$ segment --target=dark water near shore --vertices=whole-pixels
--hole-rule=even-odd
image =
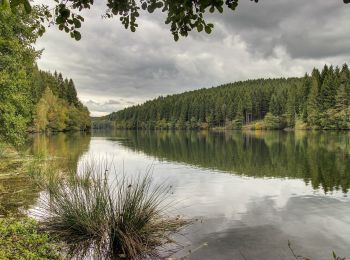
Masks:
[[[178,201],[177,212],[191,218],[199,219],[179,237],[186,247],[175,256],[183,256],[189,254],[189,259],[294,259],[288,247],[289,239],[296,253],[315,259],[332,259],[332,250],[341,256],[350,256],[350,200],[347,195],[350,187],[350,132],[281,132],[277,131],[261,132],[160,132],[112,131],[114,132],[97,132],[90,135],[76,134],[72,135],[60,134],[51,137],[35,136],[27,147],[30,153],[44,157],[50,156],[61,159],[61,168],[76,168],[81,166],[85,160],[98,157],[113,160],[116,172],[134,175],[138,172],[144,173],[151,166],[155,182],[165,181],[174,187],[172,198]],[[0,195],[0,208],[14,211],[20,208],[28,209],[35,205],[39,192],[32,190],[25,179],[0,179],[0,190],[12,190],[6,195]]]

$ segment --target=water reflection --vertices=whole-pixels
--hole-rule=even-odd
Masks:
[[[179,202],[177,212],[191,218],[200,220],[186,230],[181,242],[187,246],[176,255],[180,257],[188,255],[189,259],[294,259],[288,247],[288,239],[292,242],[295,251],[312,259],[331,259],[332,249],[342,256],[349,256],[350,232],[350,201],[346,194],[348,187],[348,133],[318,133],[304,132],[296,133],[274,132],[247,133],[237,132],[218,133],[198,132],[117,132],[110,133],[96,133],[91,143],[92,148],[85,158],[99,152],[107,153],[117,163],[116,173],[112,170],[111,175],[117,174],[122,169],[129,174],[144,171],[150,164],[154,165],[153,176],[156,182],[166,182],[173,186],[172,199]]]
[[[191,244],[177,255],[181,256],[190,248],[200,248],[189,255],[191,259],[237,259],[241,260],[248,259],[295,259],[289,249],[287,241],[291,241],[294,249],[297,253],[312,259],[325,260],[333,259],[331,254],[333,250],[338,253],[347,256],[349,252],[348,248],[350,235],[348,214],[350,214],[349,203],[332,198],[313,196],[303,196],[291,197],[283,207],[278,207],[272,197],[264,197],[259,200],[251,201],[248,205],[246,212],[242,213],[239,219],[221,218],[209,219],[188,228],[186,238]]]
[[[190,132],[180,131],[176,132],[136,131],[115,131],[112,136],[119,139],[121,144],[135,151],[140,151],[163,160],[189,164],[205,168],[212,169],[254,177],[298,178],[310,183],[315,190],[321,188],[327,193],[338,189],[347,194],[350,184],[350,132],[284,132],[280,131],[256,132]],[[104,135],[97,133],[98,136]]]
[[[49,136],[45,135],[35,135],[31,140],[31,154],[37,157],[44,158],[51,158],[60,160],[60,167],[64,170],[68,169],[71,170],[75,170],[82,155],[89,150],[89,146],[91,137],[90,134],[77,132],[69,134],[61,133]]]
[[[189,259],[294,259],[288,248],[288,240],[292,241],[297,253],[316,259],[331,259],[331,253],[333,249],[340,255],[348,256],[350,240],[350,201],[346,194],[349,188],[350,170],[350,133],[332,132],[195,132],[154,132],[115,131],[111,132],[96,132],[91,139],[88,135],[76,135],[34,136],[30,146],[31,154],[45,158],[51,157],[60,158],[60,167],[72,169],[96,156],[114,160],[116,168],[109,173],[113,176],[123,171],[128,175],[146,171],[149,166],[153,165],[153,175],[155,182],[166,182],[173,186],[172,198],[179,202],[177,213],[202,220],[189,227],[183,241],[187,246],[177,256],[185,256],[191,248]],[[0,204],[15,212],[17,205],[26,208],[34,204],[38,195],[37,191],[30,190],[28,178],[22,179],[8,179],[0,182],[13,191],[12,196],[0,197]]]
[[[25,211],[35,204],[38,198],[40,190],[38,190],[27,173],[28,169],[33,162],[33,157],[29,157],[26,155],[22,155],[22,158],[18,158],[5,161],[1,161],[1,165],[4,165],[0,174],[0,215],[18,214]],[[80,158],[89,148],[90,139],[90,135],[80,133],[70,134],[59,133],[54,135],[33,135],[26,146],[22,150],[29,150],[29,154],[44,160],[49,159],[60,165],[58,166],[63,170],[72,169],[76,169]]]

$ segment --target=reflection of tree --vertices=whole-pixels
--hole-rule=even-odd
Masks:
[[[263,177],[296,178],[303,179],[306,183],[310,183],[314,189],[321,187],[327,192],[340,189],[346,193],[350,185],[350,133],[316,132],[258,132],[179,132],[118,131],[116,134],[122,144],[134,150],[138,150],[161,159],[188,163],[197,166],[225,171],[253,177]]]
[[[52,136],[36,135],[31,138],[29,145],[32,154],[43,159],[48,158],[54,159],[53,162],[57,162],[61,170],[75,170],[77,166],[80,157],[88,150],[90,141],[90,136],[84,133],[80,133],[68,134],[60,133]],[[8,167],[8,172],[11,176],[4,178],[0,178],[0,215],[12,214],[17,213],[20,208],[27,209],[36,203],[40,191],[36,187],[32,181],[30,176],[25,172],[27,168],[23,164],[24,159],[14,166]],[[21,174],[12,174],[15,172],[19,172]],[[7,173],[2,171],[2,175]]]
[[[24,209],[28,209],[30,205],[33,205],[37,199],[39,191],[38,190],[27,176],[13,176],[15,177],[5,178],[0,180],[0,216],[5,215],[19,213],[20,208]]]
[[[60,167],[64,169],[71,170],[75,170],[77,166],[80,157],[88,150],[90,141],[90,135],[82,132],[68,134],[60,133],[51,136],[41,135],[34,135],[32,142],[32,155],[45,158],[50,157],[60,161]]]

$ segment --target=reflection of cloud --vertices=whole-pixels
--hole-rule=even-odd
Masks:
[[[246,211],[239,220],[215,218],[206,220],[203,224],[197,224],[187,230],[189,240],[196,242],[192,247],[205,243],[209,245],[193,253],[190,259],[294,259],[288,247],[289,239],[297,253],[315,259],[329,259],[333,250],[339,255],[347,256],[350,239],[350,221],[348,217],[350,213],[349,202],[323,196],[299,196],[290,198],[285,206],[281,208],[277,207],[273,198],[267,197],[249,202]],[[220,231],[216,230],[219,224]]]
[[[175,210],[169,213],[183,214],[189,218],[196,218],[203,219],[203,223],[197,222],[185,231],[186,237],[184,243],[190,243],[193,250],[207,241],[208,245],[190,255],[190,259],[239,259],[240,251],[249,259],[292,259],[287,244],[289,238],[297,252],[309,256],[313,259],[330,259],[330,254],[333,249],[340,255],[348,255],[347,249],[350,242],[350,201],[348,197],[343,197],[342,191],[336,191],[325,196],[323,190],[317,191],[306,185],[303,180],[291,179],[255,178],[242,177],[206,169],[189,166],[179,162],[170,162],[164,159],[149,156],[143,153],[123,146],[123,138],[114,131],[114,136],[104,137],[103,133],[90,142],[92,148],[86,156],[95,156],[99,153],[104,155],[116,165],[115,172],[111,171],[111,176],[123,172],[132,175],[136,173],[145,173],[152,164],[152,174],[155,183],[166,183],[173,186],[171,200],[176,201]],[[187,254],[186,248],[181,254]]]
[[[194,32],[188,37],[175,44],[169,31],[169,27],[164,24],[164,16],[156,12],[152,15],[142,13],[139,22],[140,26],[136,34],[124,30],[117,19],[108,20],[100,19],[105,10],[105,5],[98,3],[88,12],[84,14],[86,20],[82,29],[83,39],[79,42],[72,41],[69,36],[51,27],[45,36],[38,41],[38,48],[46,48],[39,63],[41,68],[60,71],[75,80],[79,95],[84,100],[92,100],[105,103],[110,99],[118,100],[122,98],[128,99],[137,97],[138,102],[161,95],[217,85],[223,83],[260,77],[300,76],[310,71],[313,66],[321,67],[325,62],[339,64],[349,61],[350,47],[350,29],[348,15],[350,6],[343,4],[341,0],[328,1],[320,0],[307,1],[303,0],[290,1],[286,0],[264,0],[256,4],[250,1],[241,1],[235,13],[225,11],[223,16],[212,15],[207,18],[216,25],[213,34],[207,35]],[[122,108],[131,104],[123,103]]]

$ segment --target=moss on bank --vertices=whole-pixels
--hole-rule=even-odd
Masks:
[[[23,218],[10,218],[0,219],[0,259],[64,259],[59,255],[60,246],[49,237],[47,233],[40,231],[38,223],[33,219],[27,217]]]

